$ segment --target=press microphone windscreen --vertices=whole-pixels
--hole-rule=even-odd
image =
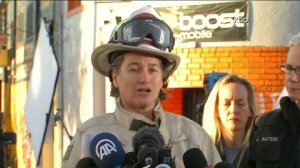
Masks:
[[[214,167],[215,168],[233,168],[232,164],[228,162],[221,162],[217,163]]]
[[[131,165],[135,163],[136,158],[134,152],[128,152],[127,154],[126,152],[125,158],[124,165]]]
[[[141,166],[149,166],[147,165],[153,166],[158,164],[159,158],[159,151],[163,149],[165,145],[164,142],[163,138],[158,129],[154,127],[150,127],[146,126],[144,127],[139,129],[135,136],[133,138],[133,143],[134,151],[136,155],[137,161]]]
[[[141,140],[150,138],[155,140],[157,142],[159,150],[163,149],[165,145],[164,142],[163,138],[158,129],[154,127],[150,127],[146,126],[144,127],[139,129],[135,136],[134,135],[132,143],[135,147]]]
[[[113,135],[109,133],[103,133],[96,135],[92,140],[90,146],[90,152],[93,159],[97,167],[107,168],[111,168],[116,167],[123,165],[125,158],[125,152],[121,144],[117,138]]]
[[[198,148],[191,148],[185,152],[183,156],[183,160],[185,168],[207,168],[212,167],[207,165],[207,161],[204,155],[200,149]]]
[[[92,158],[83,158],[81,159],[80,159],[76,165],[76,168],[91,168],[96,167],[96,165],[93,160]]]

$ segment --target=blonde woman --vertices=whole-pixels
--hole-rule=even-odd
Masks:
[[[248,131],[255,115],[257,111],[255,92],[251,84],[245,79],[238,76],[234,74],[229,74],[219,79],[213,88],[209,96],[204,108],[203,119],[203,127],[208,133],[215,144],[223,161],[231,162],[235,168],[237,163],[240,150],[241,150],[245,142],[246,138],[246,134]]]

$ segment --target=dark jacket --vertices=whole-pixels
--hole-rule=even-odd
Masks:
[[[239,168],[299,168],[299,117],[300,111],[296,104],[288,97],[283,97],[280,102],[281,109],[274,110],[255,117],[254,121],[252,125],[251,132],[249,139],[249,143],[247,147],[244,151],[243,155],[239,162]]]

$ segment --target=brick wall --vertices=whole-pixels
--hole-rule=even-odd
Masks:
[[[258,111],[261,113],[270,110],[282,89],[284,85],[284,74],[280,71],[278,67],[280,63],[285,63],[286,55],[288,48],[284,46],[268,47],[262,46],[248,47],[242,46],[244,47],[218,47],[196,48],[177,48],[173,51],[182,57],[180,66],[170,78],[169,85],[170,88],[202,88],[203,84],[204,74],[215,71],[221,72],[234,73],[249,80],[254,87],[255,88],[258,106]],[[179,89],[167,89],[171,96],[168,100],[163,101],[163,106],[165,110],[174,111],[179,114],[182,114],[182,91]]]

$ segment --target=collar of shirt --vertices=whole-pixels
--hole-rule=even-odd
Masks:
[[[145,123],[145,125],[153,125],[157,127],[162,135],[164,139],[166,145],[168,145],[170,142],[170,137],[169,132],[166,126],[165,120],[165,116],[159,100],[159,99],[156,100],[156,104],[153,111],[154,111],[154,121],[153,121],[149,119],[144,116],[134,112],[125,110],[122,106],[119,98],[117,98],[116,101],[116,108],[114,113],[116,118],[118,122],[129,130],[131,129],[132,124],[136,124],[136,122]],[[133,130],[131,131],[135,131],[137,130]]]

